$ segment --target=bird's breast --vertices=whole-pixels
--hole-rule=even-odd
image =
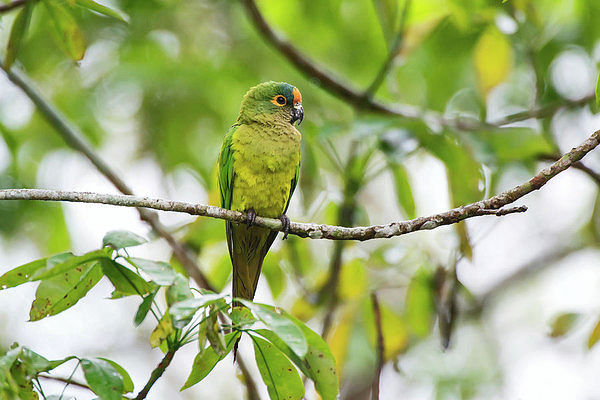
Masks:
[[[234,156],[234,180],[231,209],[243,211],[253,208],[258,215],[275,218],[280,216],[283,212],[290,196],[291,183],[295,176],[297,167],[300,161],[300,133],[290,125],[292,129],[287,132],[282,132],[275,127],[257,127],[253,129],[244,130],[241,135],[235,136],[233,140]]]

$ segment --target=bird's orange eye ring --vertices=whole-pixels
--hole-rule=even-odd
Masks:
[[[285,106],[287,103],[287,99],[282,95],[277,95],[270,101],[274,104],[281,107],[281,106]]]

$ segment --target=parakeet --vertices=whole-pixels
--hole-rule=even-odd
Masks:
[[[287,83],[270,81],[252,87],[243,98],[237,120],[225,136],[219,156],[219,182],[222,207],[247,213],[248,220],[247,224],[226,222],[226,234],[229,252],[233,268],[233,297],[253,300],[264,259],[278,232],[252,225],[256,215],[273,218],[278,218],[282,221],[285,239],[290,222],[286,214],[290,201],[298,180],[300,165],[300,147],[301,135],[294,125],[301,122],[304,116],[301,94],[297,88]]]

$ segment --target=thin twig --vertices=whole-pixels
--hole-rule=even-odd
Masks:
[[[12,10],[19,7],[23,6],[27,1],[28,0],[16,0],[10,3],[0,5],[0,13],[4,13]]]
[[[24,92],[38,108],[41,113],[48,122],[66,142],[69,146],[81,153],[122,193],[126,195],[133,195],[133,191],[107,163],[100,157],[86,140],[80,130],[69,122],[67,118],[40,93],[24,74],[14,67],[9,70],[4,69],[8,78]],[[138,212],[142,220],[149,224],[160,237],[164,238],[172,249],[175,256],[181,263],[190,277],[201,287],[213,290],[211,286],[196,263],[181,244],[172,236],[165,226],[161,224],[156,213],[143,209],[138,208]],[[4,63],[0,58],[0,63],[3,67]]]
[[[148,393],[157,380],[161,377],[164,372],[171,362],[177,349],[170,349],[165,355],[158,365],[152,372],[148,381],[142,390],[137,395],[134,400],[140,400],[145,399]]]
[[[493,124],[460,117],[448,118],[437,112],[405,104],[386,105],[364,95],[364,91],[358,90],[345,83],[339,78],[319,66],[312,60],[300,51],[283,36],[275,32],[262,15],[254,0],[241,0],[241,4],[245,9],[252,23],[263,37],[265,41],[269,43],[293,65],[310,80],[316,81],[318,85],[331,94],[360,110],[401,117],[413,120],[423,120],[434,121],[439,125],[447,128],[468,131],[497,128],[502,125],[539,117],[545,116],[563,107],[576,107],[588,103],[592,98],[587,97],[577,101],[565,101],[550,106],[506,116]]]
[[[372,300],[376,334],[376,353],[377,359],[376,370],[371,389],[371,400],[379,400],[380,382],[381,374],[384,363],[385,345],[383,333],[381,312],[378,298],[374,291],[371,295]]]
[[[47,380],[51,380],[68,384],[74,386],[92,391],[92,389],[86,384],[73,379],[66,378],[62,377],[57,377],[49,375],[43,374],[41,374],[37,377],[42,378]]]
[[[400,18],[400,25],[391,46],[387,57],[377,74],[370,85],[365,91],[364,96],[369,98],[373,96],[384,81],[389,72],[394,61],[400,52],[404,41],[406,22],[411,0],[405,0],[404,7]]]

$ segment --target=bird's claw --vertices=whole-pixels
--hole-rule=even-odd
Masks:
[[[247,220],[246,223],[247,227],[251,227],[255,222],[256,216],[256,211],[255,213],[254,209],[251,208],[246,211],[247,216]]]
[[[282,229],[281,229],[284,234],[282,240],[284,240],[287,238],[290,228],[290,219],[284,214],[282,214],[279,218],[282,224]]]

